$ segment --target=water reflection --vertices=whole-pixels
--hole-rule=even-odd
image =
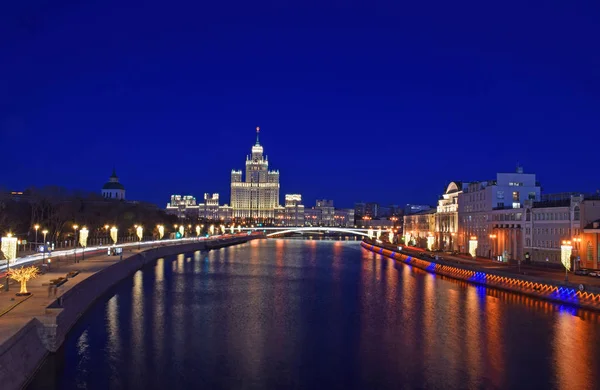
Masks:
[[[599,315],[496,290],[490,290],[430,274],[361,249],[356,242],[307,240],[260,240],[238,247],[176,256],[159,260],[117,286],[113,295],[95,305],[65,341],[65,363],[56,367],[57,382],[54,388],[73,389],[84,384],[89,388],[274,388],[342,388],[349,389],[390,388],[488,388],[567,389],[594,388],[600,374],[600,362],[594,353],[600,341]]]

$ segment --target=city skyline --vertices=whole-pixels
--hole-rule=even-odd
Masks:
[[[9,3],[0,17],[4,37],[1,80],[0,144],[11,146],[2,152],[8,164],[1,185],[12,190],[52,184],[94,192],[114,166],[128,189],[128,198],[163,204],[173,191],[184,193],[227,192],[229,172],[239,154],[246,152],[248,132],[259,125],[265,134],[265,143],[283,176],[280,184],[291,193],[301,192],[308,203],[325,196],[347,207],[358,201],[436,204],[436,195],[452,180],[467,181],[488,176],[490,172],[511,171],[518,162],[537,175],[546,192],[580,191],[593,193],[598,187],[593,174],[595,144],[586,141],[598,131],[600,120],[597,111],[599,77],[595,69],[598,52],[591,37],[600,35],[592,16],[598,14],[598,4],[563,4],[545,8],[541,18],[537,6],[514,3],[521,11],[515,14],[507,3],[495,19],[475,17],[482,4],[466,12],[443,2],[436,7],[414,4],[407,6],[389,4],[378,9],[349,6],[338,9],[324,7],[318,13],[299,6],[229,8],[215,3],[207,6],[190,3],[185,11],[146,1],[142,10],[126,9],[112,2],[48,8],[40,3]],[[374,172],[388,179],[385,194],[362,180]],[[140,43],[140,35],[153,38],[157,20],[161,23],[161,38]],[[560,28],[550,21],[563,20]]]

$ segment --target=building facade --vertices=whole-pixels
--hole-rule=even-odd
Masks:
[[[257,126],[257,131],[256,142],[251,151],[251,155],[246,157],[246,165],[245,178],[242,177],[242,171],[233,170],[231,174],[231,204],[234,218],[250,218],[260,220],[271,219],[275,219],[275,210],[279,205],[279,190],[280,188],[278,171],[270,171],[267,157],[263,155],[264,150],[259,141],[259,133],[260,129]]]
[[[467,186],[461,182],[451,182],[446,189],[445,193],[439,198],[437,209],[435,215],[435,248],[447,251],[459,251],[457,236],[458,232],[458,196],[463,192],[463,188]]]
[[[404,215],[403,220],[404,220],[403,227],[404,241],[405,245],[414,246],[431,250],[434,250],[434,242],[435,238],[433,233],[435,228],[435,209],[430,209],[407,215]]]
[[[283,214],[282,218],[284,221],[283,226],[303,226],[305,221],[304,216],[304,206],[302,203],[302,196],[299,194],[285,194],[285,207],[283,207]]]
[[[571,243],[572,247],[571,267],[575,269],[584,268],[597,268],[598,264],[597,247],[597,242],[589,230],[593,228],[593,222],[600,218],[600,197],[580,194],[576,195],[568,194],[561,196],[557,194],[544,199],[554,199],[540,202],[529,202],[525,208],[525,230],[524,234],[525,248],[525,258],[535,263],[547,263],[561,265],[561,245],[566,241]]]
[[[101,191],[102,196],[106,199],[117,200],[125,200],[125,188],[120,182],[115,170],[113,169],[112,175],[109,177],[109,181],[104,184]]]
[[[498,173],[495,180],[469,183],[458,196],[458,216],[459,224],[458,239],[459,251],[476,256],[495,258],[504,261],[512,259],[522,259],[524,255],[523,236],[522,231],[524,219],[524,205],[526,201],[540,201],[540,186],[536,181],[535,174],[524,174],[522,168],[518,167],[515,173]]]
[[[166,214],[176,215],[181,219],[188,218],[192,218],[194,219],[198,217],[198,206],[196,202],[196,198],[190,195],[180,196],[182,195],[171,195],[171,199],[169,203],[167,203],[166,210]]]

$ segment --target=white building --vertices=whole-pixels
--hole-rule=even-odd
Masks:
[[[287,226],[304,226],[304,205],[302,205],[302,198],[300,194],[285,194],[285,207],[283,215],[284,225]]]
[[[242,175],[242,171],[233,170],[231,174],[231,204],[234,218],[275,219],[275,210],[279,205],[279,190],[280,188],[278,171],[269,171],[267,157],[263,155],[263,148],[259,142],[259,127],[257,127],[257,136],[255,145],[252,147],[251,156],[246,158],[246,164],[245,181],[243,181]]]
[[[438,249],[449,251],[454,251],[458,250],[458,240],[455,238],[458,233],[458,198],[465,188],[467,188],[467,183],[464,183],[456,181],[449,184],[445,192],[438,201],[437,211],[435,214],[435,242],[434,246]]]
[[[125,200],[125,188],[120,182],[119,184],[119,179],[117,175],[115,170],[113,168],[113,172],[109,179],[110,180],[103,185],[101,192],[102,196],[106,199]]]
[[[494,258],[500,258],[502,262],[514,259],[523,258],[523,236],[522,232],[524,212],[524,205],[527,200],[540,201],[540,187],[536,180],[535,174],[525,174],[520,166],[515,173],[498,173],[495,180],[470,183],[458,197],[459,229],[458,239],[461,252],[467,252],[480,256]]]
[[[171,201],[167,204],[166,211],[168,214],[177,215],[180,219],[187,218],[198,218],[198,213],[199,207],[196,202],[196,198],[194,196],[188,195],[183,196],[179,195],[171,195]]]

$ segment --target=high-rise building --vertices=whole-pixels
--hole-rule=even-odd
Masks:
[[[270,171],[268,167],[268,160],[266,156],[263,156],[263,148],[260,144],[259,139],[259,134],[260,128],[257,127],[256,142],[251,151],[251,155],[246,157],[246,164],[245,181],[243,181],[242,175],[242,171],[233,170],[231,174],[231,205],[234,218],[275,219],[275,210],[279,205],[279,171],[274,170]]]
[[[189,195],[180,196],[182,195],[171,195],[171,201],[167,203],[166,212],[169,214],[177,215],[179,219],[187,218],[197,219],[198,213],[199,207],[196,202],[196,197]]]
[[[321,226],[335,226],[334,220],[335,210],[332,200],[321,199],[316,201],[315,209],[321,210]]]
[[[283,217],[285,226],[300,226],[304,225],[304,205],[302,205],[302,198],[300,194],[285,194],[285,208]]]

